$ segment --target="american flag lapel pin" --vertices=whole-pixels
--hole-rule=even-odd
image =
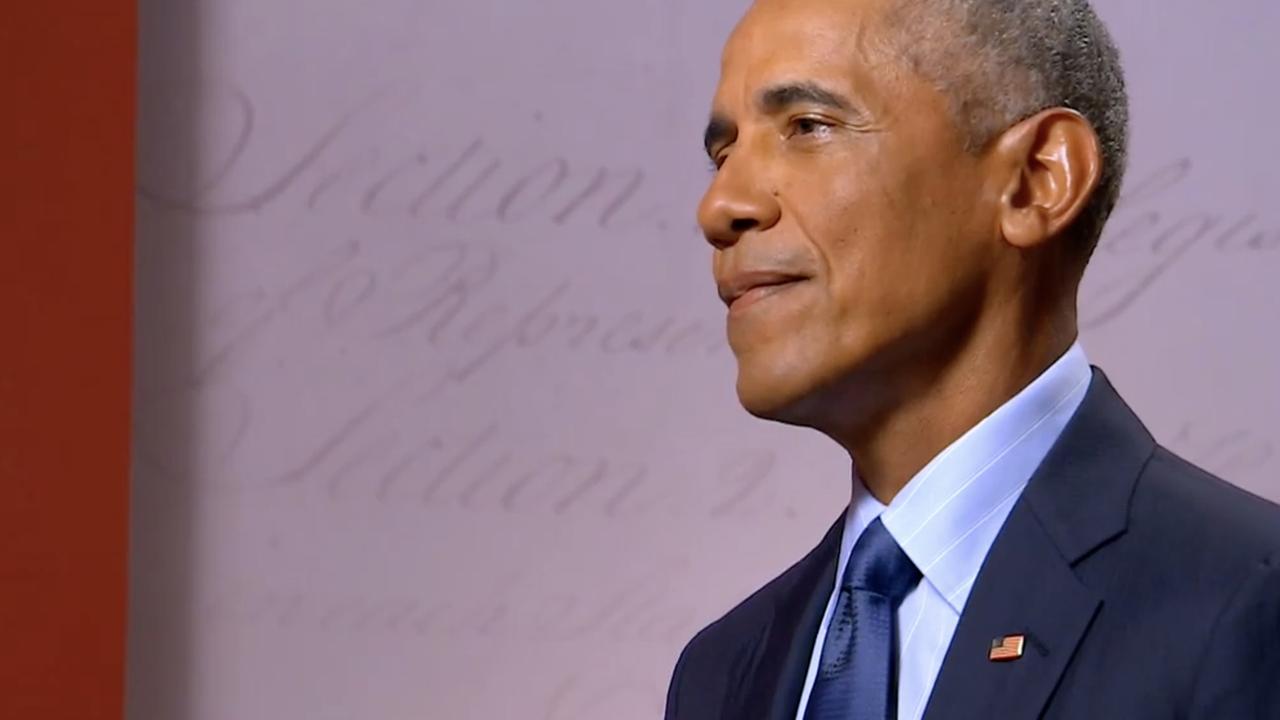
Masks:
[[[1016,660],[1022,657],[1026,640],[1024,635],[1019,634],[998,637],[992,640],[988,656],[989,661],[996,662],[1002,662]]]

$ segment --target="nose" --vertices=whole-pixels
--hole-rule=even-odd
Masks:
[[[774,194],[765,188],[760,171],[740,152],[729,157],[716,173],[698,208],[698,222],[708,242],[717,249],[722,250],[736,244],[742,235],[750,231],[764,231],[776,224],[780,216],[780,207]]]

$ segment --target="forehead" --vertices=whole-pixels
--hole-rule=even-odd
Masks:
[[[748,11],[727,40],[721,59],[721,74],[714,104],[720,107],[734,106],[751,98],[760,88],[783,81],[814,80],[837,87],[864,90],[871,76],[884,67],[890,54],[882,17],[887,0],[758,0]]]

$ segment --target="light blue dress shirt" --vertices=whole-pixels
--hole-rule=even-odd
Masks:
[[[1083,400],[1093,372],[1078,342],[1028,386],[938,454],[906,484],[887,507],[878,502],[858,480],[855,469],[852,498],[845,516],[836,578],[842,577],[852,548],[863,530],[877,517],[924,576],[918,586],[908,594],[897,611],[898,681],[898,720],[917,720],[921,717],[976,576],[1000,528],[1034,472]],[[838,591],[838,585],[829,599],[816,637],[796,717],[803,720]],[[972,652],[983,653],[987,648],[972,648]]]

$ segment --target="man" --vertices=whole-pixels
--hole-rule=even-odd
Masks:
[[[725,48],[705,144],[717,170],[699,209],[738,367],[737,393],[747,410],[760,417],[815,428],[841,444],[854,460],[851,505],[809,555],[692,639],[677,662],[668,697],[667,718],[869,719],[1080,718],[1280,718],[1280,510],[1201,471],[1159,446],[1077,345],[1076,296],[1084,268],[1118,193],[1125,159],[1127,101],[1115,46],[1085,0],[759,0],[737,26]]]

